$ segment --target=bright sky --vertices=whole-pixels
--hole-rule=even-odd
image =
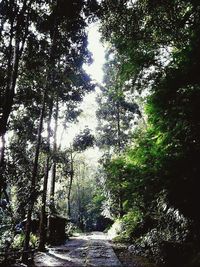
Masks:
[[[97,22],[88,27],[88,37],[89,45],[88,47],[92,54],[93,54],[93,58],[94,62],[90,66],[84,65],[84,68],[94,81],[97,81],[98,83],[102,83],[103,77],[103,65],[105,62],[105,50],[100,40],[100,34],[98,31],[99,26]],[[64,134],[63,139],[65,143],[61,142],[63,148],[69,145],[72,141],[75,135],[76,135],[87,126],[94,131],[97,125],[96,114],[97,104],[95,100],[96,98],[96,91],[85,96],[81,107],[84,111],[81,115],[78,124],[73,124],[69,127],[67,132]],[[98,160],[99,154],[98,148],[89,148],[85,153],[87,158],[92,160],[94,162]],[[62,134],[62,126],[58,128],[58,142],[60,142],[60,137]],[[7,136],[6,140],[12,137],[12,133]],[[0,140],[0,148],[2,144]],[[44,137],[46,134],[44,132]],[[98,88],[95,89],[98,90]],[[66,142],[67,139],[67,144]]]
[[[93,60],[94,60],[93,64],[89,66],[85,65],[84,68],[87,72],[87,73],[91,75],[91,77],[99,83],[102,83],[103,77],[103,68],[102,70],[103,65],[105,62],[105,50],[101,42],[100,41],[101,36],[99,32],[98,31],[98,23],[95,23],[90,26],[88,30],[88,39],[89,43],[88,47],[91,52],[92,52],[93,56]]]
[[[93,80],[101,84],[103,79],[103,65],[105,62],[105,50],[100,40],[100,34],[98,31],[99,26],[97,22],[88,27],[88,40],[89,44],[88,47],[90,51],[93,55],[93,63],[89,66],[84,64],[84,68],[89,75],[90,75]],[[69,145],[73,138],[77,134],[87,126],[94,131],[96,127],[97,123],[96,114],[97,104],[95,100],[96,98],[96,91],[86,95],[81,105],[81,109],[84,110],[79,119],[79,122],[71,125],[66,132],[67,138],[64,138],[65,142],[68,140],[68,144],[65,143],[64,146]],[[94,151],[93,155],[95,158],[95,154],[98,154],[97,151]],[[91,150],[89,153],[91,154]],[[98,88],[95,89],[98,90]]]

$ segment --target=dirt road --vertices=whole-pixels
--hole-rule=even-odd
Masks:
[[[49,266],[70,267],[122,267],[122,266],[108,241],[107,235],[103,233],[99,232],[93,232],[89,234],[81,234],[75,237],[70,238],[70,240],[66,242],[66,244],[61,246],[55,247],[50,248],[48,252],[43,253],[41,252],[36,254],[35,259],[35,266],[40,267],[44,266],[45,267]]]

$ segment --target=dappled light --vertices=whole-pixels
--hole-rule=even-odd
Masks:
[[[36,266],[64,266],[68,267],[85,266],[110,266],[121,267],[121,265],[108,242],[108,238],[105,234],[98,232],[91,232],[93,233],[78,234],[69,241],[64,245],[57,247],[52,247],[48,249],[48,252],[42,252],[37,254],[35,261]]]
[[[200,216],[199,207],[200,199],[199,188],[200,166],[200,121],[199,117],[200,97],[200,1],[194,0],[159,1],[145,0],[57,0],[53,1],[39,0],[1,0],[0,5],[0,267],[56,266],[71,267],[200,267]]]

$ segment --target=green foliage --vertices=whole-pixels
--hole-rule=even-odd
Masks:
[[[84,63],[88,64],[92,62],[91,54],[88,50],[86,29],[88,22],[94,20],[98,5],[96,1],[72,1],[66,5],[64,1],[22,1],[0,2],[0,78],[1,82],[0,89],[0,138],[4,139],[5,133],[9,131],[5,150],[1,142],[0,147],[0,174],[1,178],[0,189],[0,199],[7,190],[13,210],[13,216],[18,222],[27,218],[27,225],[30,225],[31,216],[36,214],[43,207],[42,214],[44,219],[46,210],[47,189],[48,177],[52,163],[56,172],[56,164],[67,164],[66,160],[62,162],[56,136],[57,132],[56,126],[52,131],[52,120],[56,124],[64,125],[65,130],[67,122],[74,122],[81,112],[78,106],[87,92],[91,92],[94,88],[90,78],[83,68]],[[23,237],[18,237],[14,246],[21,246]],[[28,250],[29,229],[26,234],[25,250]],[[30,236],[32,246],[36,245],[35,237]],[[15,224],[14,219],[9,227],[13,229]],[[86,145],[92,145],[90,138]],[[25,216],[28,210],[30,216]],[[56,181],[60,178],[57,174]]]
[[[76,151],[83,151],[90,147],[94,146],[94,143],[95,139],[93,135],[91,133],[89,128],[85,128],[84,130],[77,135],[75,137],[73,141],[73,149]]]
[[[25,237],[24,233],[22,233],[15,235],[15,236],[12,243],[12,248],[15,249],[21,249],[23,246],[24,241]],[[30,238],[30,247],[32,248],[36,248],[38,243],[38,237],[35,235],[31,233]]]
[[[36,235],[32,234],[30,236],[30,243],[31,247],[36,248],[38,244],[38,237]]]
[[[12,245],[13,248],[16,249],[21,249],[23,246],[24,239],[25,237],[23,233],[19,234],[17,234],[14,238]]]
[[[0,249],[2,250],[6,248],[9,248],[12,242],[14,234],[13,227],[12,223],[13,223],[12,219],[12,215],[8,209],[9,208],[3,209],[0,206],[0,237],[1,235],[0,242]]]
[[[200,89],[199,70],[200,55],[199,50],[200,18],[199,14],[200,6],[198,1],[117,1],[117,5],[109,1],[102,1],[102,28],[103,38],[111,44],[113,55],[117,60],[120,67],[113,76],[118,75],[113,88],[117,93],[117,87],[120,83],[124,93],[126,84],[132,84],[129,88],[133,94],[148,91],[145,108],[147,119],[146,129],[133,136],[133,144],[120,156],[113,156],[105,165],[107,189],[110,193],[114,206],[117,200],[116,196],[121,190],[123,197],[123,204],[127,213],[136,208],[142,215],[140,226],[136,225],[132,230],[133,237],[138,239],[139,248],[135,245],[134,250],[145,251],[157,259],[161,259],[165,252],[170,254],[163,260],[171,266],[178,266],[170,260],[172,251],[182,251],[174,242],[179,242],[184,245],[188,240],[198,247],[199,241],[199,221],[200,215],[198,206],[199,200],[199,179],[200,171],[198,159],[200,154],[199,123]],[[186,262],[191,255],[185,253],[184,258],[185,262],[179,258],[184,266],[188,266]],[[166,250],[161,249],[163,243]]]
[[[3,229],[3,231],[1,228],[1,235],[0,246],[1,250],[8,249],[11,245],[13,237],[13,233],[11,229],[5,229],[7,230]]]
[[[91,229],[98,221],[103,222],[102,215],[104,203],[109,203],[109,209],[113,218],[122,217],[119,221],[123,238],[136,241],[135,251],[165,260],[162,253],[163,244],[179,250],[174,243],[191,242],[198,249],[200,241],[199,183],[200,169],[199,161],[200,151],[200,125],[199,121],[200,89],[199,71],[200,67],[200,5],[198,0],[176,0],[157,1],[145,0],[101,1],[100,10],[96,1],[73,1],[67,4],[63,1],[52,2],[40,1],[32,1],[32,5],[26,5],[27,0],[8,3],[4,0],[0,5],[1,9],[0,46],[0,78],[1,82],[0,131],[3,136],[8,128],[13,131],[13,137],[8,146],[0,166],[4,180],[1,186],[9,182],[15,199],[13,205],[15,215],[19,210],[22,220],[25,216],[27,206],[31,198],[37,199],[41,182],[44,175],[43,167],[46,157],[49,157],[49,165],[59,163],[57,178],[61,180],[57,196],[59,211],[65,213],[65,195],[68,188],[63,189],[64,179],[75,174],[66,154],[58,151],[56,141],[56,128],[54,133],[55,141],[53,145],[43,136],[41,142],[37,184],[33,183],[34,195],[30,194],[30,178],[32,174],[38,123],[40,116],[42,97],[45,91],[45,103],[44,122],[50,125],[51,117],[64,123],[73,122],[80,113],[78,106],[86,92],[93,90],[94,86],[82,67],[84,63],[91,63],[91,56],[87,48],[86,26],[88,21],[94,19],[93,13],[100,15],[102,38],[111,44],[106,56],[107,62],[104,68],[106,73],[98,100],[99,108],[96,114],[99,120],[97,144],[108,154],[102,161],[104,169],[102,190],[97,189],[86,176],[92,174],[77,162],[76,171],[76,182],[72,189],[72,217],[81,229]],[[7,247],[12,241],[12,220],[3,212],[0,219],[5,228],[1,228],[2,240],[1,245]],[[94,136],[86,129],[75,138],[74,147],[78,152],[94,144]],[[145,108],[145,117],[141,115],[143,111],[136,100],[142,99],[142,95],[148,95],[141,106]],[[17,247],[22,245],[23,236],[17,236],[12,245]],[[134,130],[141,118],[144,122],[141,128]],[[31,236],[33,247],[37,238]],[[58,114],[59,107],[63,112],[62,116]],[[50,141],[52,130],[48,128]],[[14,67],[15,55],[18,62]],[[8,117],[11,121],[8,127]],[[12,107],[14,111],[10,117]],[[56,108],[54,102],[58,103]]]
[[[67,237],[74,236],[72,235],[76,234],[80,232],[81,233],[82,232],[75,224],[70,222],[71,223],[67,223],[65,230]]]
[[[142,217],[142,216],[141,212],[137,211],[130,211],[122,217],[121,222],[123,229],[124,230],[120,233],[119,234],[118,240],[122,239],[121,240],[121,241],[125,240],[131,242],[129,241],[133,241],[132,240],[134,233],[135,230],[139,223],[140,225]]]
[[[128,90],[130,86],[125,84],[120,73],[120,69],[124,67],[118,60],[117,55],[111,50],[107,52],[107,61],[104,67],[105,76],[104,77],[104,86],[100,87],[101,91],[97,98],[98,105],[98,109],[96,113],[98,119],[97,136],[97,145],[106,151],[110,151],[110,154],[112,154],[112,149],[116,153],[124,150],[127,144],[130,143],[131,135],[132,131],[131,130],[134,124],[138,123],[138,121],[141,117],[141,112],[136,100],[132,95],[128,94]]]

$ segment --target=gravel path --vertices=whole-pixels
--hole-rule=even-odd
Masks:
[[[36,267],[48,267],[52,266],[69,267],[122,267],[122,266],[116,255],[113,250],[109,242],[106,234],[99,232],[93,232],[89,234],[81,234],[77,236],[72,238],[64,245],[56,247],[49,248],[49,251],[44,253],[40,252],[36,254],[34,262]]]

